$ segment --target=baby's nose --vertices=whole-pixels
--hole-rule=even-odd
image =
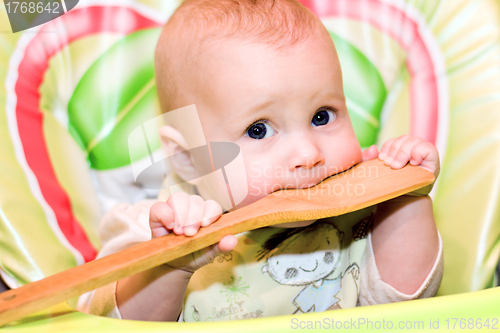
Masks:
[[[290,157],[288,166],[291,171],[302,168],[307,169],[311,169],[323,165],[325,162],[325,157],[321,150],[316,143],[311,140],[305,139],[301,140],[296,140],[294,143],[290,142],[291,145],[290,150]]]

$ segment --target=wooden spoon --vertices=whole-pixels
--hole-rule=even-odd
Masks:
[[[282,223],[317,219],[345,214],[391,199],[433,183],[434,175],[423,168],[408,165],[402,169],[394,170],[376,159],[361,163],[343,173],[334,176],[311,188],[302,190],[279,190],[254,203],[224,215],[209,227],[203,228],[194,236],[190,237],[171,234],[137,245],[125,250],[70,269],[15,289],[0,294],[0,326],[118,280],[173,260],[216,243],[224,236]]]

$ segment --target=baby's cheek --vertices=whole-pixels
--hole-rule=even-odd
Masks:
[[[245,165],[246,177],[248,192],[248,197],[251,198],[252,202],[257,200],[265,196],[270,193],[279,188],[275,185],[276,181],[275,176],[274,167],[266,163],[265,164],[261,157],[259,160],[253,159],[249,159],[252,161],[246,161]]]
[[[253,177],[249,176],[247,180],[248,188],[248,193],[246,201],[249,203],[256,201],[262,198],[276,190],[281,187],[277,184],[276,184],[275,180],[267,176],[263,175],[258,176],[254,175]]]

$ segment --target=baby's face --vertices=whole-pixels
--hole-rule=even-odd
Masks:
[[[340,172],[361,161],[361,150],[350,121],[343,91],[340,65],[331,38],[319,38],[279,50],[272,46],[236,40],[225,41],[216,47],[211,47],[196,63],[197,70],[187,84],[189,91],[185,92],[186,104],[196,104],[207,142],[234,142],[241,148],[246,170],[246,179],[249,195],[239,206],[247,205],[278,189],[311,187],[330,175]]]

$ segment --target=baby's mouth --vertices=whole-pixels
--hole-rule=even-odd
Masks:
[[[316,182],[312,183],[308,183],[301,186],[300,189],[305,189],[316,186],[317,185],[323,181],[323,180],[323,179]]]
[[[296,182],[294,184],[290,183],[280,189],[307,189],[315,186],[332,177],[342,173],[352,168],[352,166],[344,170],[340,170],[336,168],[332,168],[331,170],[324,169],[323,172],[315,172],[307,178],[307,176],[303,177],[297,177],[292,180],[292,182]]]
[[[319,178],[314,181],[315,182],[310,182],[302,185],[299,187],[295,187],[295,189],[305,189],[313,187],[320,184],[321,183],[330,178],[343,173],[351,169],[354,165],[344,170],[337,170],[333,171],[323,178]]]
[[[296,179],[294,184],[290,183],[283,186],[279,189],[291,190],[289,189],[307,189],[315,186],[322,182],[325,179],[321,178],[316,179],[312,180],[307,180],[307,182],[303,183],[299,180],[301,179]]]

